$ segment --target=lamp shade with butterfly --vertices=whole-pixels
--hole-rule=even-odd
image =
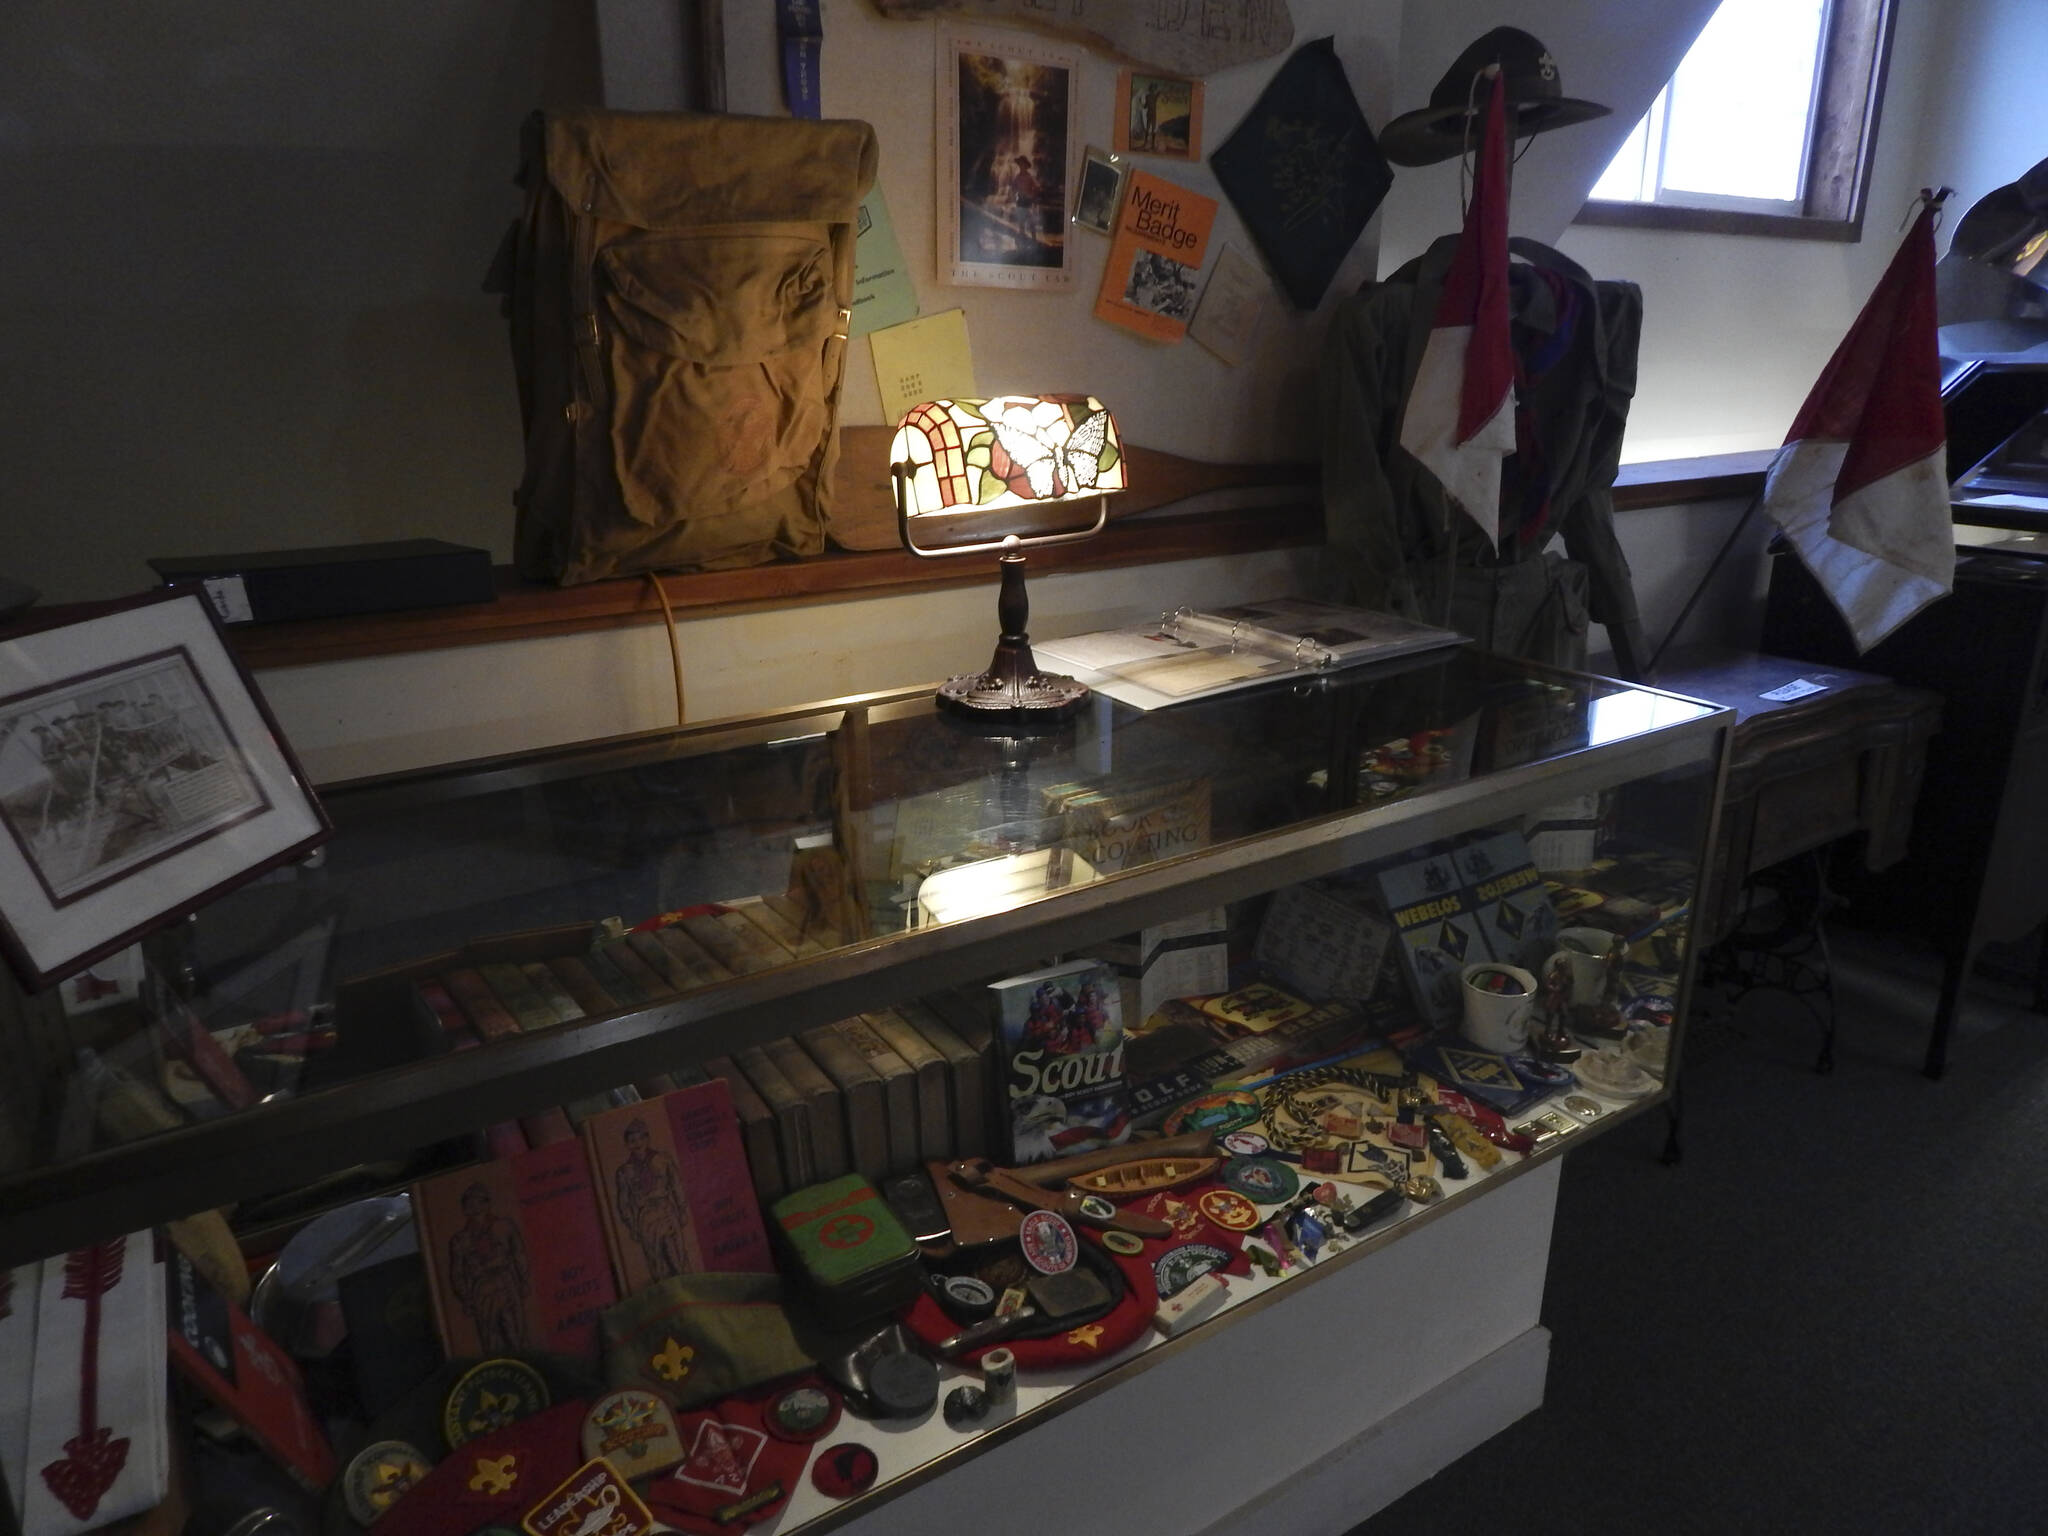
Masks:
[[[1107,495],[1126,489],[1126,467],[1114,420],[1099,400],[1087,395],[1008,396],[979,400],[940,400],[917,405],[904,415],[891,442],[890,469],[902,543],[913,555],[930,558],[998,551],[1000,639],[988,670],[953,677],[939,690],[939,705],[961,715],[1011,725],[1058,720],[1080,708],[1090,691],[1072,677],[1039,672],[1029,646],[1024,549],[1085,539],[1100,531],[1107,519]]]

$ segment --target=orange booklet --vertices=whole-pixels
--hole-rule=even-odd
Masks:
[[[1218,204],[1215,200],[1139,170],[1133,172],[1107,260],[1094,311],[1097,317],[1158,341],[1178,342],[1185,333],[1198,296],[1198,280]]]

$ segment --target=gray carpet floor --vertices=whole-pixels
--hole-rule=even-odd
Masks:
[[[1551,1533],[2048,1533],[2048,1018],[2029,1011],[2027,992],[1980,978],[1970,990],[1943,1081],[1919,1075],[1938,972],[1933,960],[1845,931],[1834,936],[1840,1027],[1833,1073],[1813,1072],[1819,1028],[1806,1008],[1778,993],[1752,993],[1731,1008],[1710,992],[1687,1054],[1682,1161],[1662,1165],[1663,1116],[1646,1115],[1567,1158],[1543,1306],[1553,1340],[1546,1405],[1356,1529],[1352,1536],[1547,1536]]]

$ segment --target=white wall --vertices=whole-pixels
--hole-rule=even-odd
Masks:
[[[2048,5],[2038,0],[1947,0],[1928,48],[1924,113],[1919,135],[1928,172],[1956,190],[1949,227],[1980,197],[2014,180],[2048,154],[2048,27]]]

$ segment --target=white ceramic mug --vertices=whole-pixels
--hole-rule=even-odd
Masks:
[[[1536,1000],[1536,979],[1522,967],[1489,961],[1466,964],[1461,973],[1465,1037],[1483,1050],[1504,1054],[1520,1050],[1525,1043],[1531,1014]],[[1517,992],[1495,991],[1479,984],[1478,978],[1486,974],[1508,977],[1521,989]]]
[[[1570,1003],[1583,1005],[1595,1004],[1601,1000],[1606,979],[1607,957],[1615,936],[1606,930],[1588,927],[1562,929],[1558,935],[1559,948],[1545,963],[1545,975],[1561,959],[1566,963],[1572,978]]]

